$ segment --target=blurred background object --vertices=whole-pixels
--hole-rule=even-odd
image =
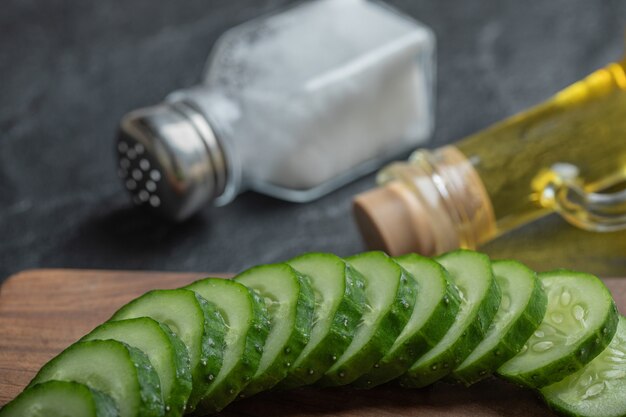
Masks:
[[[626,58],[621,62],[611,63],[559,92],[540,104],[495,124],[458,142],[434,150],[418,149],[405,161],[397,161],[383,168],[377,176],[378,187],[356,196],[354,202],[355,217],[365,240],[371,248],[381,249],[395,256],[413,252],[434,256],[460,247],[474,249],[555,212],[570,224],[555,224],[544,237],[516,250],[510,256],[534,265],[537,252],[550,253],[554,268],[572,263],[563,257],[582,247],[584,255],[577,258],[589,269],[594,257],[609,263],[613,258],[621,259],[626,253],[626,128]]]
[[[183,225],[173,225],[131,208],[114,169],[115,157],[111,143],[119,119],[129,110],[160,101],[169,91],[194,85],[202,74],[204,62],[218,36],[232,26],[291,3],[273,0],[159,2],[144,0],[101,2],[70,0],[55,2],[6,0],[0,18],[0,244],[0,279],[21,269],[37,267],[70,267],[218,271],[238,271],[250,265],[280,260],[305,251],[316,250],[348,255],[364,248],[350,212],[351,197],[375,184],[371,175],[306,206],[288,203],[250,193],[241,196],[225,210],[209,208]],[[437,119],[433,146],[449,144],[531,106],[622,55],[626,2],[606,0],[590,3],[583,0],[527,1],[393,1],[388,3],[432,28],[437,38]],[[557,216],[550,216],[491,243],[486,249],[497,256],[513,256],[519,248],[531,248],[563,223]],[[588,251],[583,241],[563,256],[560,264],[607,275],[626,272],[626,256],[618,254],[609,259]],[[555,261],[552,252],[536,248],[534,268],[544,269]]]
[[[434,129],[434,104],[435,38],[427,27],[383,3],[367,0],[316,0],[294,5],[249,21],[226,31],[217,41],[207,62],[202,81],[190,88],[174,91],[160,104],[132,111],[122,119],[117,144],[118,172],[134,201],[176,221],[183,221],[210,203],[220,206],[230,203],[239,193],[251,190],[290,202],[310,202],[378,168],[381,164],[426,142]]]

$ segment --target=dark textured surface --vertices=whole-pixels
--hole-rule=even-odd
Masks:
[[[347,255],[363,248],[350,214],[350,197],[374,183],[370,176],[310,205],[293,205],[249,193],[223,209],[208,209],[189,223],[177,226],[165,224],[133,209],[115,174],[112,141],[118,120],[127,110],[157,102],[172,89],[193,85],[217,36],[231,26],[279,6],[288,1],[184,1],[124,0],[108,1],[62,0],[56,1],[4,0],[0,20],[0,279],[15,271],[35,267],[69,267],[235,271],[257,263],[276,261],[306,250],[322,250]],[[404,1],[389,2],[432,27],[438,36],[438,118],[435,145],[453,141],[532,104],[621,55],[626,2],[573,0],[534,1]]]

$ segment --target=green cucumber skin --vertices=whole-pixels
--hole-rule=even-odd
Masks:
[[[404,268],[398,265],[402,272],[396,296],[390,310],[381,318],[378,327],[373,336],[357,355],[356,354],[333,372],[327,372],[316,384],[323,387],[346,385],[354,381],[373,368],[382,357],[386,354],[402,331],[410,317],[415,304],[417,289],[417,283]],[[350,257],[346,261],[350,263]]]
[[[460,303],[460,298],[457,288],[449,279],[448,273],[441,265],[437,264],[446,282],[446,289],[443,296],[420,330],[415,333],[410,337],[391,354],[386,355],[366,374],[355,381],[352,385],[358,388],[371,388],[390,381],[404,374],[419,357],[437,344],[454,322]],[[410,259],[421,255],[409,254],[394,259],[400,260],[405,259]]]
[[[203,415],[215,413],[221,410],[237,398],[239,394],[257,370],[260,361],[262,349],[268,334],[270,326],[267,308],[263,300],[246,287],[244,287],[249,294],[253,309],[253,313],[251,319],[250,327],[245,337],[245,343],[244,352],[239,362],[232,369],[222,382],[221,386],[212,389],[209,397],[203,397],[197,405],[194,415]],[[187,288],[193,290],[193,286],[202,281],[198,281]],[[207,278],[210,279],[220,279],[218,278]]]
[[[64,381],[50,380],[27,388],[12,401],[0,409],[0,417],[29,417],[22,414],[18,411],[22,402],[37,401],[38,394],[50,390],[58,391],[55,395],[63,394],[59,391],[67,391],[74,395],[79,395],[87,398],[90,403],[92,413],[90,415],[81,417],[120,417],[115,403],[111,397],[80,383],[69,381]],[[61,417],[58,415],[51,415],[50,417]]]
[[[309,356],[296,367],[279,386],[283,390],[312,384],[322,378],[325,371],[329,369],[351,343],[356,329],[362,317],[365,303],[364,280],[363,276],[350,265],[346,263],[345,273],[346,285],[343,299],[336,311],[328,334],[319,344],[317,348],[310,352]]]
[[[140,394],[144,405],[140,410],[139,417],[158,416],[164,416],[165,408],[161,394],[160,381],[158,375],[152,366],[147,356],[140,350],[127,345],[131,359],[135,364],[137,371],[140,388]]]
[[[167,336],[174,350],[174,361],[177,373],[177,383],[176,387],[171,394],[171,411],[177,407],[184,412],[187,407],[187,402],[192,390],[192,379],[189,355],[187,348],[180,338],[165,324],[158,322],[159,325],[163,330]],[[166,417],[170,415],[166,407]]]
[[[249,383],[241,393],[240,397],[244,398],[272,388],[284,379],[290,371],[292,365],[295,361],[308,342],[312,326],[314,308],[315,304],[314,293],[307,277],[294,270],[298,280],[300,288],[297,302],[295,324],[292,332],[284,347],[283,355],[279,355],[263,374],[252,380]]]
[[[242,398],[246,395],[243,393],[249,384],[251,379],[258,367],[263,351],[263,347],[271,329],[271,322],[269,312],[264,300],[255,291],[248,289],[250,292],[254,301],[254,306],[255,328],[257,331],[254,336],[249,341],[246,345],[246,354],[248,354],[252,357],[256,358],[256,364],[250,376],[244,380],[244,384],[240,390],[240,395]],[[307,307],[306,301],[303,301],[304,306],[301,308],[306,309]],[[311,300],[310,308],[313,308]]]
[[[130,302],[121,308],[112,316],[111,321],[124,319],[127,310],[132,310],[135,303],[144,298],[149,298],[153,295],[181,292],[188,295],[189,302],[196,302],[203,316],[203,329],[201,337],[201,343],[200,360],[196,368],[191,370],[192,378],[192,390],[187,402],[187,411],[193,411],[204,393],[208,390],[214,378],[218,374],[221,367],[225,342],[225,322],[219,311],[214,305],[192,291],[184,289],[177,289],[173,290],[153,290]],[[151,318],[160,321],[158,316]],[[163,312],[167,311],[164,305]]]
[[[161,393],[159,377],[147,357],[143,352],[124,343],[112,340],[96,340],[90,341],[77,342],[66,349],[46,364],[41,369],[29,384],[28,388],[45,381],[45,375],[51,368],[54,369],[55,363],[55,359],[63,355],[71,354],[74,349],[88,349],[92,346],[99,345],[103,346],[108,345],[115,349],[122,347],[127,351],[129,360],[134,364],[137,379],[139,387],[140,401],[137,417],[160,417],[164,416],[164,406]]]
[[[500,290],[492,273],[491,282],[486,295],[468,326],[459,338],[447,349],[428,363],[424,363],[418,369],[409,369],[398,381],[401,386],[409,388],[421,388],[431,384],[449,375],[459,364],[463,362],[483,339],[499,307],[501,295]],[[472,252],[464,250],[457,250],[443,255],[439,258],[462,252]],[[488,256],[480,254],[489,262]]]
[[[559,381],[582,368],[605,349],[612,339],[616,331],[619,320],[619,314],[615,303],[611,298],[611,305],[603,321],[604,325],[597,331],[591,334],[586,338],[578,343],[576,351],[573,355],[568,355],[537,370],[532,371],[515,375],[503,374],[498,371],[498,376],[522,386],[533,388],[540,388]],[[580,273],[562,269],[538,274],[540,279],[545,276],[564,273],[582,276],[590,276],[587,274]],[[612,297],[606,289],[608,297]]]
[[[205,317],[202,347],[201,363],[202,369],[201,375],[207,380],[203,384],[203,388],[197,391],[198,396],[190,396],[187,409],[189,411],[193,411],[204,394],[208,389],[220,370],[222,365],[223,355],[225,348],[225,322],[217,307],[200,296],[194,293],[202,308]],[[194,388],[196,383],[194,380]]]
[[[519,353],[528,339],[536,330],[542,321],[546,311],[547,305],[547,297],[536,274],[534,273],[534,284],[529,303],[520,317],[503,336],[497,346],[486,354],[472,365],[465,368],[462,371],[458,370],[453,371],[452,376],[457,381],[469,386],[491,375],[504,363]]]
[[[119,417],[119,413],[116,405],[112,398],[105,394],[99,391],[92,389],[88,387],[92,394],[94,405],[96,412],[96,417]]]
[[[255,364],[250,366],[251,372],[249,376],[245,378],[239,392],[240,393],[248,386],[252,377],[257,370],[263,351],[263,347],[271,329],[271,324],[269,312],[264,300],[255,291],[248,289],[254,302],[254,312],[255,322],[253,327],[256,331],[251,336],[246,343],[245,352],[250,358],[254,358]],[[243,398],[245,394],[238,394]]]
[[[425,341],[427,349],[434,347],[443,337],[454,322],[460,306],[460,298],[458,290],[455,285],[451,282],[448,272],[443,270],[447,283],[446,294],[431,315],[432,318],[439,318],[436,320],[429,320],[425,323],[423,328],[419,332],[423,337]],[[412,354],[414,361],[426,351],[420,353],[414,352]]]

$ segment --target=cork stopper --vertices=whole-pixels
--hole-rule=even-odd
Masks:
[[[393,181],[385,185],[360,194],[354,199],[353,206],[354,216],[366,244],[370,249],[383,250],[394,256],[416,251],[423,254],[432,254],[434,250],[433,236],[423,207],[416,196],[412,193],[398,181]]]
[[[491,202],[480,177],[467,158],[455,146],[447,146],[432,152],[420,149],[411,158],[410,162],[390,164],[379,175],[382,186],[356,196],[353,203],[354,216],[368,248],[383,250],[394,256],[415,252],[430,256],[461,247],[473,248],[495,236],[495,219]]]

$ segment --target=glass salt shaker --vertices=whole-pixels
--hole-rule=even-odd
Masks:
[[[304,202],[316,199],[426,141],[432,133],[434,122],[434,91],[435,41],[431,30],[409,17],[381,3],[364,0],[319,0],[305,3],[245,23],[227,31],[214,46],[201,84],[171,93],[161,104],[130,112],[121,121],[117,144],[119,173],[136,203],[149,206],[174,220],[183,220],[207,204],[225,205],[246,189],[289,201]]]

